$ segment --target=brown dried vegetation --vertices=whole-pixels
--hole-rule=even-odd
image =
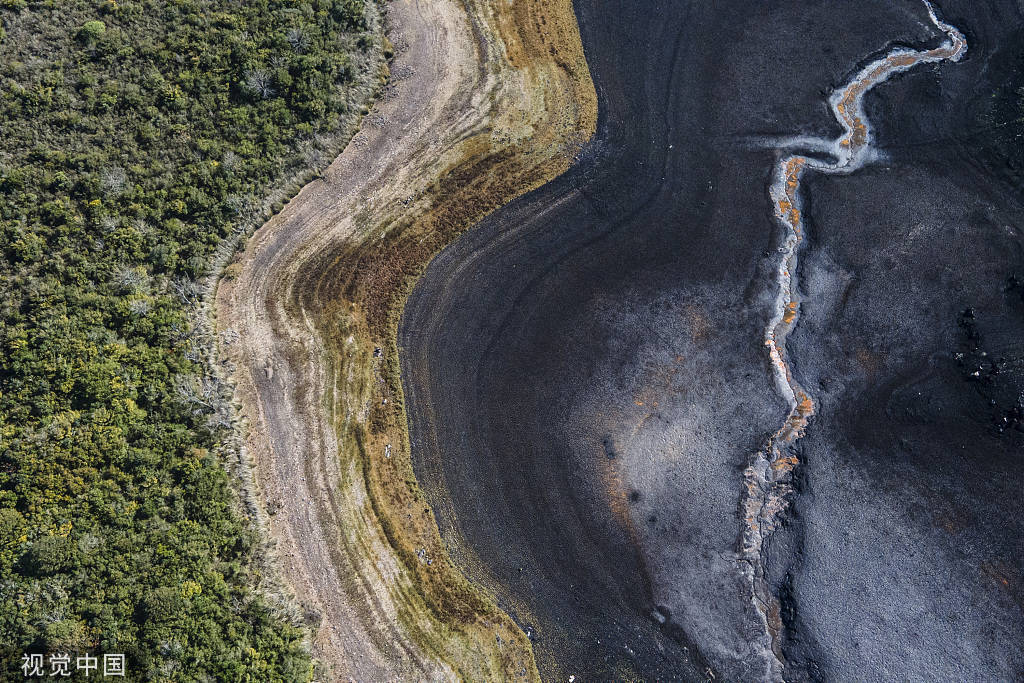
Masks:
[[[428,261],[455,237],[495,209],[565,171],[596,126],[596,100],[569,0],[533,0],[509,5],[436,3],[428,9],[398,1],[392,6],[400,25],[393,34],[397,55],[394,74],[423,64],[423,73],[399,84],[398,93],[367,120],[394,121],[392,130],[364,131],[321,180],[309,185],[286,210],[255,235],[234,281],[223,282],[217,299],[220,329],[235,328],[242,336],[231,357],[238,365],[238,397],[252,428],[248,438],[264,500],[276,494],[273,489],[299,487],[299,495],[286,495],[270,529],[288,558],[283,567],[300,599],[326,613],[313,643],[338,675],[492,679],[537,674],[528,639],[485,593],[467,581],[450,560],[411,467],[396,342],[397,324],[407,295]],[[335,567],[324,567],[307,546],[321,539],[334,548]],[[405,32],[445,36],[433,47],[413,42],[403,64]],[[354,588],[332,587],[331,574],[358,573]],[[292,419],[293,429],[274,428],[275,416]],[[338,636],[337,621],[352,620],[357,626]],[[309,527],[307,505],[316,510],[316,521]],[[436,74],[427,73],[429,63],[443,64]],[[379,630],[381,645],[368,633]],[[411,101],[425,95],[427,105]]]

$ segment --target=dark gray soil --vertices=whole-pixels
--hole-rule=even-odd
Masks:
[[[743,466],[787,414],[774,385],[762,334],[772,305],[779,230],[766,189],[776,157],[770,138],[803,134],[832,137],[839,132],[825,101],[861,64],[895,44],[928,45],[940,39],[919,1],[807,2],[578,0],[577,13],[601,108],[598,134],[569,173],[489,217],[435,259],[409,300],[399,335],[415,468],[457,562],[531,634],[545,678],[695,680],[712,668],[720,679],[755,680],[764,676],[763,630],[736,560]],[[801,259],[802,318],[787,343],[798,378],[819,407],[800,446],[799,489],[786,527],[772,537],[764,560],[783,607],[786,678],[841,680],[1007,680],[1024,677],[1024,434],[1006,426],[1024,384],[1024,302],[1010,277],[1024,278],[1024,213],[1021,196],[979,124],[994,92],[1024,64],[1005,65],[1024,20],[1013,4],[945,1],[943,15],[967,35],[970,51],[961,63],[919,67],[876,88],[866,101],[883,159],[849,176],[805,176],[808,237]]]

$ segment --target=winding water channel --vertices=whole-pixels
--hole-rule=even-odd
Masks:
[[[923,3],[871,0],[846,13],[827,1],[691,3],[579,0],[574,6],[599,101],[598,131],[568,172],[493,213],[435,257],[415,287],[403,314],[398,344],[414,471],[456,566],[491,595],[529,637],[544,680],[703,680],[742,680],[887,679],[957,680],[1014,679],[1024,660],[1004,643],[1021,642],[1020,443],[989,432],[987,397],[967,386],[952,356],[959,343],[958,314],[968,305],[991,324],[989,338],[1019,347],[1019,303],[1004,292],[1006,274],[1020,271],[1017,229],[1024,212],[970,156],[962,133],[976,124],[975,111],[995,90],[999,51],[1016,51],[1023,12],[1014,4],[939,0],[939,11],[970,37],[970,60],[963,36]],[[899,82],[865,93],[900,71]]]
[[[752,584],[755,605],[765,620],[765,626],[773,647],[781,627],[778,604],[765,582],[760,558],[764,541],[780,523],[780,513],[786,508],[793,471],[800,461],[793,449],[815,411],[815,402],[795,378],[786,350],[787,338],[796,325],[800,307],[797,273],[798,252],[806,234],[802,215],[801,178],[805,170],[831,174],[852,173],[871,159],[871,129],[863,105],[864,96],[874,87],[895,74],[925,63],[959,60],[967,50],[967,42],[962,32],[939,18],[933,5],[924,0],[931,20],[948,38],[941,46],[928,50],[894,49],[866,66],[844,87],[834,92],[830,99],[830,108],[845,132],[833,141],[800,141],[826,150],[836,161],[799,154],[783,156],[777,165],[770,193],[776,219],[786,230],[776,277],[778,289],[773,316],[765,331],[764,341],[772,361],[777,387],[789,404],[789,412],[783,425],[771,438],[766,448],[756,453],[744,474],[745,488],[744,510],[746,526],[743,533],[741,556]],[[777,657],[771,664],[773,677],[780,677],[782,663]]]

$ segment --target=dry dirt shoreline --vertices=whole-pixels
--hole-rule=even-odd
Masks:
[[[390,36],[396,50],[392,82],[359,133],[319,180],[313,182],[250,239],[236,278],[220,283],[216,300],[217,329],[237,333],[237,341],[222,348],[222,356],[235,364],[236,399],[248,424],[246,445],[254,466],[257,500],[270,514],[267,530],[276,546],[280,570],[306,612],[322,616],[313,633],[314,654],[329,668],[328,677],[367,680],[538,677],[529,642],[517,626],[453,568],[412,474],[397,365],[395,325],[410,284],[427,260],[451,239],[494,208],[565,171],[576,147],[594,133],[596,103],[569,0],[520,2],[512,6],[470,1],[395,0],[390,6]]]

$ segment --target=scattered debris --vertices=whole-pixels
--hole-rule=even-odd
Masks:
[[[1011,429],[1024,430],[1024,391],[1021,386],[1021,377],[1024,372],[1024,357],[1006,356],[984,350],[984,342],[977,323],[977,316],[973,308],[967,308],[959,316],[958,325],[964,336],[963,346],[968,350],[954,353],[953,357],[960,369],[965,380],[975,385],[980,394],[987,399],[992,413],[991,420],[996,431],[1001,434]],[[1011,277],[1006,291],[1011,292],[1018,286],[1015,278]]]
[[[415,70],[410,65],[399,65],[391,70],[391,78],[392,82],[399,82],[407,79],[411,77],[415,74]]]

